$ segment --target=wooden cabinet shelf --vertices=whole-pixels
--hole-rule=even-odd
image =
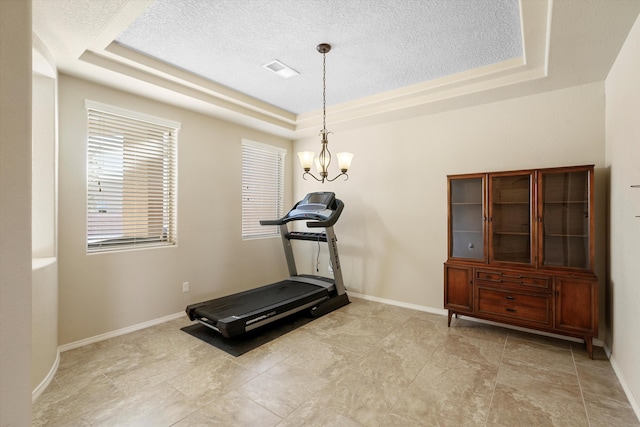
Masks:
[[[588,235],[584,234],[577,234],[573,235],[569,234],[545,234],[546,237],[570,237],[579,238],[583,239],[588,237]]]
[[[444,303],[449,312],[449,323],[455,313],[583,339],[592,358],[592,339],[598,334],[597,293],[598,282],[594,272],[593,165],[560,168],[454,175],[448,176],[448,258],[445,264]]]

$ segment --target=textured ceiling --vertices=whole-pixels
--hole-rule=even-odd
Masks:
[[[519,1],[514,0],[174,0],[156,0],[126,29],[114,39],[119,44],[295,114],[303,113],[319,108],[322,101],[322,56],[315,49],[317,44],[324,42],[332,44],[333,49],[327,56],[327,105],[338,104],[516,58],[522,56],[522,43]],[[261,66],[273,60],[278,60],[296,70],[300,75],[284,80]]]

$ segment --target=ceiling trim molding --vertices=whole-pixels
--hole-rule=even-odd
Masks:
[[[53,56],[45,44],[36,33],[32,33],[32,73],[51,78],[56,78],[57,74],[57,70]]]
[[[152,73],[139,67],[134,67],[122,62],[114,61],[106,57],[87,51],[79,59],[85,63],[90,64],[102,70],[106,70],[130,77],[135,85],[123,88],[136,93],[149,95],[148,86],[136,86],[136,82],[150,84],[151,88],[165,89],[164,96],[158,93],[154,94],[153,98],[161,98],[170,103],[176,103],[178,98],[189,99],[205,102],[210,108],[196,108],[196,111],[207,113],[224,114],[226,119],[245,124],[254,120],[290,132],[295,131],[295,121],[290,118],[281,118],[273,114],[267,114],[256,108],[250,108],[239,103],[232,99],[224,99],[216,94],[209,92],[201,87],[197,88],[184,83],[165,78],[156,72]],[[234,118],[234,116],[241,116],[242,118]]]

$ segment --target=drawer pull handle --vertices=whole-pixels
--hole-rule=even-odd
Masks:
[[[516,311],[516,309],[510,308],[506,308],[506,311],[515,313]]]
[[[509,300],[515,300],[515,297],[513,296],[506,296],[506,299]]]

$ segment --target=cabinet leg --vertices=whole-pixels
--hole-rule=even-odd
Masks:
[[[589,358],[593,360],[593,348],[592,337],[588,336],[590,337],[585,337],[584,339],[588,354]]]
[[[454,312],[450,311],[448,311],[448,327],[450,327],[452,317],[455,316],[455,318],[458,318],[458,314]]]

